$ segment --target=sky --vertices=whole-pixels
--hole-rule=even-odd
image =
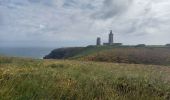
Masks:
[[[108,34],[110,30],[113,30],[115,42],[131,45],[129,44],[139,44],[158,45],[170,43],[170,0],[0,0],[0,46],[23,47],[52,47],[75,46],[83,46],[92,45],[96,43],[96,38],[101,37],[103,42],[108,42]]]

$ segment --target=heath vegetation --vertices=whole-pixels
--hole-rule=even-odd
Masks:
[[[0,100],[61,100],[170,100],[170,67],[168,66],[149,65],[127,64],[110,63],[94,62],[77,61],[61,60],[38,60],[19,58],[0,57]]]

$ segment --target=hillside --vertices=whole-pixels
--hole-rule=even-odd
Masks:
[[[129,46],[123,46],[125,47],[117,46],[89,46],[85,47],[75,47],[59,48],[52,51],[51,52],[51,53],[45,56],[44,59],[61,59],[76,58],[81,57],[96,53],[97,52],[103,51],[106,50],[111,50],[115,48],[122,48],[126,49],[124,48],[129,48]]]
[[[77,54],[81,52],[84,48],[82,47],[72,47],[68,48],[61,48],[53,50],[50,54],[44,57],[44,59],[64,59],[75,56]]]
[[[88,46],[90,47],[72,48],[62,48],[54,50],[48,55],[45,57],[43,58],[48,59],[71,59],[91,61],[110,62],[121,63],[146,64],[165,65],[170,65],[170,48],[168,47],[140,47],[124,46],[120,47],[110,46]]]
[[[75,47],[61,48],[53,50],[51,53],[44,57],[44,59],[66,59],[71,58],[80,57],[95,53],[96,52],[102,51],[105,50],[109,50],[116,47],[112,46],[101,46],[103,47],[99,46],[89,46],[87,47]]]
[[[45,99],[50,100],[170,100],[170,66],[143,65],[131,64],[106,63],[98,62],[73,61],[69,60],[39,60],[18,58],[0,57],[0,100],[41,100]]]

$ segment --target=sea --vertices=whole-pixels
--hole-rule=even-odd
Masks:
[[[0,47],[0,56],[4,56],[15,57],[19,57],[30,58],[39,59],[43,59],[44,56],[49,54],[53,49],[56,49],[53,47],[54,48],[50,47]]]

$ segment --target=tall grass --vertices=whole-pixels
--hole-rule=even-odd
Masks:
[[[98,61],[109,62],[122,63],[126,63],[143,64],[147,64],[164,65],[170,65],[170,49],[168,48],[115,48],[111,50],[107,50],[90,54],[89,55],[78,58],[78,59],[92,61]]]
[[[12,58],[0,57],[0,100],[170,100],[170,67],[166,66],[143,65],[127,64],[122,64],[100,63],[79,61],[57,60],[40,60],[24,59]]]

